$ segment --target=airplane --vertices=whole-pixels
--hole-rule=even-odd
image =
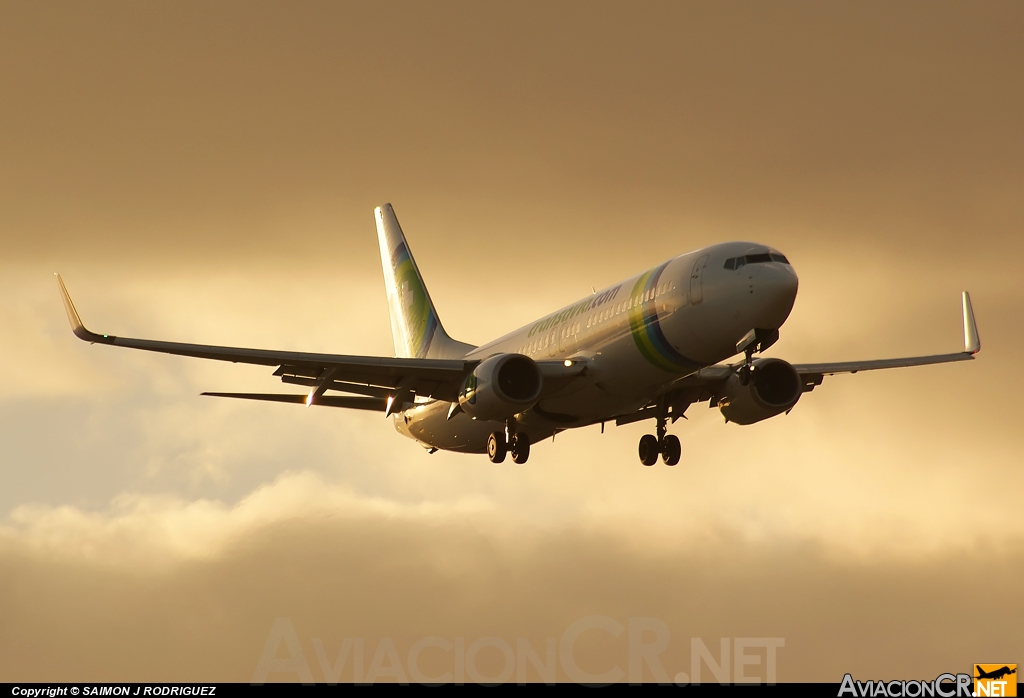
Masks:
[[[487,454],[491,462],[501,463],[509,453],[516,464],[526,463],[533,444],[568,429],[610,423],[621,425],[653,419],[654,433],[640,437],[637,454],[644,465],[677,465],[682,455],[680,440],[666,431],[692,404],[707,402],[733,424],[748,425],[788,412],[827,375],[972,360],[981,346],[968,292],[961,294],[965,343],[963,352],[890,359],[794,365],[780,358],[758,356],[775,343],[796,299],[799,278],[785,255],[770,246],[749,242],[725,242],[680,255],[586,297],[488,343],[476,346],[450,338],[443,326],[390,203],[374,210],[395,350],[395,357],[358,356],[226,347],[128,338],[90,332],[83,324],[59,275],[57,281],[74,335],[85,341],[184,356],[276,367],[272,375],[309,391],[301,394],[204,392],[208,396],[377,411],[392,419],[397,430],[429,450]]]
[[[973,678],[979,679],[990,679],[997,680],[1009,675],[1016,673],[1016,668],[1012,669],[1008,666],[1004,666],[990,672],[987,672],[977,667],[978,675]]]

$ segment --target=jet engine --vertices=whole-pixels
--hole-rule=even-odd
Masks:
[[[527,409],[536,403],[542,391],[543,379],[538,365],[527,356],[511,353],[492,356],[482,361],[466,379],[458,397],[460,406],[465,413],[478,420],[503,420]]]
[[[727,422],[732,422],[743,425],[752,424],[777,415],[792,408],[797,402],[802,394],[803,386],[799,374],[789,363],[780,359],[768,358],[754,361],[749,381],[744,385],[738,372],[730,376],[726,381],[723,394],[719,396],[718,405]]]

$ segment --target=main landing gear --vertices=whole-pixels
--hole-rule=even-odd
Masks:
[[[658,417],[656,428],[657,435],[646,434],[640,439],[638,451],[641,462],[646,466],[651,466],[655,464],[660,454],[664,463],[669,466],[677,465],[681,456],[681,445],[679,440],[676,436],[666,434],[666,421],[665,417]]]
[[[491,463],[500,463],[504,461],[507,452],[511,452],[513,461],[518,464],[526,463],[530,454],[530,441],[528,435],[524,433],[517,433],[515,429],[515,419],[508,419],[504,431],[497,431],[490,434],[487,441],[487,453]]]

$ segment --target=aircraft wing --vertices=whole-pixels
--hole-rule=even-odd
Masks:
[[[474,360],[397,358],[343,355],[228,347],[130,338],[94,333],[84,326],[60,276],[56,275],[69,321],[75,335],[85,341],[155,352],[225,361],[278,367],[275,373],[283,382],[310,387],[309,400],[320,404],[325,390],[336,390],[369,396],[375,401],[348,404],[338,401],[331,401],[337,406],[377,409],[379,400],[399,392],[456,401],[458,391],[466,375],[478,362]],[[260,394],[247,398],[280,401],[291,401]],[[243,397],[242,393],[230,396]]]
[[[980,351],[981,345],[969,294],[965,291],[962,295],[964,334],[964,348],[963,352],[899,358],[808,364],[792,364],[802,380],[803,392],[809,392],[822,383],[825,375],[884,369],[927,365],[970,360]],[[663,413],[674,421],[682,416],[689,404],[710,400],[711,406],[715,405],[715,398],[724,382],[739,369],[742,363],[708,366],[680,379],[659,399],[634,412],[617,416],[614,421],[620,425],[651,418]]]
[[[805,379],[805,391],[820,383],[823,376],[841,373],[855,373],[862,371],[917,366],[971,360],[980,350],[981,346],[969,294],[965,290],[962,294],[963,321],[964,329],[964,348],[962,352],[901,358],[810,364],[793,364],[794,369]]]

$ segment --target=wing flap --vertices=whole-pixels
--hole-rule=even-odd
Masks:
[[[385,412],[387,399],[382,398],[347,396],[335,396],[325,395],[318,398],[314,404],[318,406],[335,407]],[[307,395],[254,393],[204,392],[200,395],[219,397],[307,405]]]

